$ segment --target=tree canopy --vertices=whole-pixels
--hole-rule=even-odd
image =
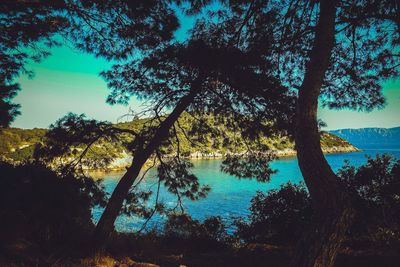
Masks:
[[[4,115],[0,125],[7,126],[18,113],[18,106],[11,101],[19,89],[14,79],[20,74],[29,71],[24,68],[29,60],[38,61],[49,54],[44,48],[59,44],[60,37],[71,41],[78,49],[112,61],[114,67],[101,73],[111,90],[107,103],[127,103],[131,96],[147,101],[149,107],[140,115],[154,118],[139,132],[118,130],[107,123],[88,120],[82,117],[70,115],[58,121],[47,134],[48,146],[57,155],[68,152],[51,145],[83,143],[89,147],[99,137],[112,139],[121,134],[131,135],[134,139],[126,145],[135,155],[130,166],[113,193],[95,232],[103,240],[112,229],[115,219],[121,208],[146,161],[152,157],[159,162],[159,182],[164,181],[179,199],[184,196],[194,199],[204,196],[208,189],[200,187],[195,176],[188,171],[190,165],[179,157],[178,118],[186,111],[198,120],[200,126],[191,130],[199,135],[212,128],[201,116],[210,113],[221,114],[230,119],[224,123],[239,133],[239,138],[245,140],[249,152],[246,157],[228,157],[221,169],[241,177],[250,176],[266,182],[272,173],[268,163],[271,159],[268,149],[259,142],[262,136],[283,133],[294,134],[300,167],[313,202],[316,230],[311,230],[309,252],[299,253],[300,266],[332,266],[340,243],[353,218],[350,193],[332,170],[323,156],[320,143],[317,114],[318,100],[324,106],[368,111],[384,105],[382,81],[399,76],[400,10],[397,0],[373,1],[354,0],[332,1],[218,1],[217,8],[209,9],[213,1],[191,1],[185,13],[199,16],[187,40],[177,42],[173,35],[179,25],[175,12],[184,6],[182,1],[138,1],[62,0],[28,3],[24,1],[8,2],[0,10],[1,25],[5,33],[1,38],[1,77],[0,110]],[[176,138],[176,157],[166,160],[160,145],[170,142]]]

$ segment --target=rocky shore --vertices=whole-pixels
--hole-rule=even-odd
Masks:
[[[122,157],[114,160],[106,170],[115,171],[122,170],[130,166],[132,159],[132,155],[128,154],[129,153],[124,152]],[[194,160],[209,159],[221,159],[227,156],[230,153],[223,153],[216,151],[217,152],[207,153],[198,151],[190,154],[189,156],[182,156],[183,158],[188,159]],[[326,154],[345,153],[360,152],[360,149],[350,144],[342,146],[337,146],[322,148],[323,152]],[[296,156],[296,150],[287,148],[280,150],[271,150],[269,151],[277,157],[277,158],[294,157]],[[240,154],[244,156],[246,154]]]

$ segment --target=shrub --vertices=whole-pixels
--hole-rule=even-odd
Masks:
[[[346,163],[338,172],[338,176],[353,190],[357,191],[358,199],[357,207],[358,212],[356,221],[348,234],[348,241],[355,242],[364,241],[389,245],[400,243],[400,162],[389,155],[382,155],[375,158],[368,158],[367,163],[357,168]],[[278,190],[272,190],[266,193],[258,192],[251,202],[250,215],[247,220],[240,219],[235,222],[237,228],[236,235],[245,242],[252,242],[286,244],[293,244],[311,220],[312,214],[311,200],[307,191],[303,184],[295,185],[289,183],[284,185]]]
[[[181,244],[184,248],[207,250],[214,248],[222,247],[227,239],[227,234],[223,223],[220,217],[210,217],[206,219],[202,223],[199,221],[191,218],[190,215],[184,214],[173,214],[168,215],[168,219],[164,227],[164,235],[173,245],[177,245]]]
[[[354,225],[351,229],[350,236],[356,240],[367,240],[384,244],[400,243],[400,161],[395,159],[389,155],[378,156],[374,159],[369,157],[366,164],[358,168],[351,166],[347,163],[338,173],[339,177],[344,181],[352,188],[356,190],[360,199],[360,204],[359,212]]]
[[[99,183],[87,177],[82,176],[66,175],[60,175],[41,164],[31,163],[14,166],[7,163],[0,163],[0,187],[2,191],[0,195],[0,231],[1,241],[6,242],[22,238],[39,245],[59,245],[77,241],[92,230],[91,209],[94,205],[104,205],[105,193]]]
[[[251,201],[251,205],[250,209],[251,213],[247,221],[242,219],[235,222],[237,228],[236,235],[245,242],[268,243],[285,244],[294,242],[299,237],[305,226],[310,222],[312,213],[311,202],[308,194],[303,184],[294,185],[289,182],[281,187],[279,190],[272,190],[267,193],[257,192],[257,194]]]

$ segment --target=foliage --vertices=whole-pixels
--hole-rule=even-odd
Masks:
[[[171,39],[178,25],[177,19],[169,5],[169,1],[137,1],[133,4],[128,1],[90,0],[64,1],[60,0],[40,0],[35,2],[13,1],[5,1],[0,8],[0,23],[2,30],[0,41],[0,127],[9,126],[10,122],[19,114],[18,105],[11,102],[21,88],[14,80],[23,73],[33,77],[33,72],[27,68],[31,61],[38,62],[50,54],[49,49],[54,46],[60,45],[60,36],[64,38],[63,42],[69,42],[82,51],[86,51],[105,58],[117,60],[125,59],[138,53],[146,54],[150,50]]]
[[[355,0],[357,1],[338,1],[337,6],[335,33],[335,42],[329,68],[325,76],[320,99],[322,105],[332,108],[347,108],[359,110],[370,110],[376,107],[382,107],[384,103],[382,92],[382,81],[398,77],[399,73],[398,54],[400,41],[398,15],[399,17],[397,0],[373,1]],[[300,88],[309,57],[309,52],[313,44],[316,25],[319,14],[319,1],[294,2],[289,0],[283,1],[273,1],[222,1],[219,10],[209,13],[212,18],[196,26],[210,34],[220,34],[222,39],[228,40],[232,36],[236,37],[231,42],[242,49],[254,50],[265,55],[267,61],[273,64],[274,68],[273,72],[282,84],[290,89]],[[192,6],[191,12],[198,13],[205,9],[211,1],[196,1]],[[262,46],[267,44],[268,48]]]
[[[255,154],[246,155],[232,156],[228,155],[221,165],[221,170],[232,175],[234,175],[239,178],[251,178],[255,177],[257,181],[264,182],[269,181],[272,174],[276,173],[276,171],[271,169],[269,164],[273,158],[272,154],[255,153]]]
[[[15,117],[20,114],[19,107],[21,106],[12,102],[12,100],[17,94],[20,89],[20,85],[14,80],[20,75],[25,74],[29,77],[33,77],[33,72],[29,69],[27,65],[32,62],[39,62],[51,53],[47,50],[52,47],[60,44],[54,37],[67,26],[67,19],[61,16],[61,12],[64,6],[64,1],[58,0],[53,1],[47,0],[41,0],[40,3],[27,3],[19,1],[4,1],[0,7],[0,22],[2,33],[0,41],[0,127],[8,127]]]
[[[113,127],[111,123],[88,119],[83,115],[78,115],[70,113],[65,116],[50,126],[50,130],[46,132],[43,142],[37,145],[35,149],[34,157],[43,161],[49,163],[55,160],[61,161],[61,165],[65,165],[72,168],[85,166],[91,169],[98,168],[106,168],[117,156],[120,151],[118,143],[121,134],[131,133],[131,131],[126,131]],[[96,152],[92,149],[96,143]]]
[[[348,240],[352,242],[365,242],[390,245],[400,243],[400,227],[398,219],[400,214],[400,190],[399,186],[400,176],[400,162],[387,155],[378,156],[374,158],[368,158],[367,163],[357,168],[348,163],[338,171],[338,176],[353,190],[357,190],[359,211],[356,221],[347,234]],[[303,184],[295,185],[289,183],[284,185],[278,190],[272,190],[266,193],[259,192],[252,200],[250,209],[251,213],[247,221],[242,219],[236,221],[237,230],[235,234],[246,242],[261,242],[283,244],[294,244],[301,234],[311,222],[312,214],[311,199]]]
[[[164,204],[158,202],[158,197],[156,202],[153,206],[149,204],[149,198],[155,193],[152,191],[142,191],[137,189],[135,190],[130,190],[125,199],[121,210],[119,214],[123,214],[131,216],[134,215],[146,219],[146,221],[139,230],[139,233],[146,228],[148,222],[155,213],[163,214],[167,212]]]
[[[257,192],[257,194],[251,201],[249,223],[242,219],[236,221],[237,230],[235,234],[241,239],[247,242],[287,244],[294,244],[300,236],[302,232],[311,221],[312,210],[310,198],[303,184],[294,185],[288,182],[279,189],[269,191],[268,193]]]
[[[30,163],[15,166],[2,162],[0,166],[0,185],[3,191],[0,197],[0,212],[1,216],[0,229],[1,241],[6,242],[21,238],[25,239],[39,245],[52,246],[52,244],[65,245],[71,242],[76,242],[91,232],[94,226],[91,219],[91,209],[96,205],[105,206],[105,194],[99,182],[85,176],[61,175],[40,164]]]
[[[79,49],[116,61],[112,69],[102,73],[111,90],[108,103],[127,103],[131,95],[151,102],[152,121],[168,121],[169,116],[163,120],[162,115],[172,107],[182,110],[188,110],[193,114],[217,113],[231,116],[230,124],[237,134],[234,138],[224,138],[224,144],[237,143],[242,138],[248,158],[243,159],[231,158],[225,162],[224,170],[242,177],[256,175],[259,180],[267,180],[272,172],[267,165],[268,157],[254,157],[255,153],[265,153],[269,147],[261,143],[262,137],[274,135],[292,135],[293,131],[297,91],[308,64],[309,52],[312,46],[319,14],[319,1],[222,1],[220,9],[197,21],[188,40],[181,43],[171,40],[178,25],[169,1],[138,1],[131,5],[128,1],[77,0],[73,1],[56,1],[57,6],[52,6],[56,13],[47,8],[37,11],[28,5],[6,6],[3,13],[6,22],[11,18],[6,37],[16,28],[17,36],[30,36],[24,31],[19,31],[19,14],[40,14],[33,16],[36,26],[40,26],[43,18],[47,23],[47,17],[57,15],[67,24],[65,34]],[[336,24],[336,41],[328,70],[323,80],[321,99],[323,105],[333,108],[347,108],[367,110],[383,106],[384,101],[380,87],[383,80],[398,76],[398,13],[397,1],[389,0],[378,2],[361,1],[342,1],[338,4]],[[72,163],[72,167],[82,163],[83,158],[94,142],[109,138],[113,142],[120,142],[121,131],[106,123],[93,121],[70,115],[60,121],[48,134],[48,145],[37,151],[39,155],[66,155],[70,157],[78,150],[77,161]],[[173,127],[161,128],[162,123],[149,125],[122,146],[139,158],[140,153],[146,151],[144,160],[138,160],[143,164],[152,153],[163,156],[175,152],[176,158],[180,157],[180,144],[175,124],[178,116],[174,116]],[[17,90],[11,80],[19,74],[25,62],[8,65],[20,45],[2,48],[7,67],[5,77],[6,94],[1,96],[11,114],[6,119],[6,125],[14,115],[16,106],[8,105]],[[113,153],[106,154],[87,162],[91,166],[106,165],[112,159]],[[185,179],[195,177],[188,175],[186,164],[174,164],[174,172]],[[188,12],[200,13],[211,1],[194,1]],[[196,127],[199,144],[203,142],[205,127]],[[47,26],[39,35],[50,43],[49,32],[54,33]],[[185,105],[181,106],[181,100],[192,94],[194,99]],[[36,37],[23,40],[22,45],[36,42],[40,39]],[[83,131],[71,124],[83,125]],[[71,147],[85,146],[81,151]],[[167,151],[164,150],[166,142],[170,144]],[[203,123],[201,114],[199,122]]]
[[[337,135],[326,132],[321,132],[321,147],[323,150],[329,148],[342,146],[343,147],[352,146],[352,144],[346,140],[337,136]]]
[[[368,239],[385,244],[400,243],[400,223],[398,219],[400,216],[400,161],[395,159],[389,155],[382,155],[375,158],[368,158],[367,163],[359,168],[355,168],[347,163],[339,172],[339,177],[347,183],[351,188],[355,188],[361,201],[361,207],[355,224],[350,233],[351,236],[355,236],[359,240]]]
[[[193,201],[206,197],[210,190],[210,186],[200,186],[198,179],[195,175],[189,172],[189,170],[193,165],[191,162],[177,158],[173,158],[173,159],[166,162],[161,162],[157,169],[159,181],[164,183],[169,192],[170,192],[178,197],[178,203],[180,206],[182,204],[180,200],[183,196]]]
[[[177,140],[179,140],[180,153],[183,157],[187,157],[191,154],[198,152],[205,154],[216,155],[229,153],[244,153],[247,149],[246,145],[240,137],[240,133],[232,126],[230,120],[225,116],[214,114],[206,114],[201,117],[201,122],[188,113],[184,113],[176,123],[176,134],[178,138],[174,138],[169,142],[164,143],[161,149],[164,153],[169,154],[176,153]],[[15,162],[32,159],[35,146],[46,141],[46,137],[47,129],[29,129],[7,128],[0,131],[0,153],[4,159],[11,160]],[[97,158],[104,158],[106,154],[110,154],[117,158],[122,157],[124,152],[135,137],[128,134],[119,133],[119,141],[110,142],[107,137],[97,140],[88,152],[87,150],[86,157],[90,160]],[[275,135],[268,137],[263,137],[257,145],[262,145],[274,150],[294,149],[294,143],[286,136]],[[149,118],[145,118],[141,119],[137,118],[129,122],[119,123],[107,126],[135,132],[139,132],[148,125],[157,125]],[[326,132],[321,132],[321,145],[323,149],[335,147],[345,147],[349,145],[345,140]],[[78,157],[78,152],[82,152],[85,146],[81,144],[74,144],[70,141],[62,146],[69,147],[69,153],[65,153],[72,159]],[[72,134],[72,129],[68,134]]]
[[[225,227],[220,217],[210,217],[201,222],[192,218],[188,215],[183,213],[173,213],[168,215],[168,219],[164,227],[163,233],[167,239],[176,244],[181,242],[187,246],[186,249],[195,247],[198,249],[207,249],[221,247],[223,243],[228,241],[228,236],[226,232]]]
[[[47,130],[45,129],[37,129],[39,128],[30,129],[6,128],[0,131],[0,153],[3,158],[8,158],[12,159],[19,160],[19,157],[15,157],[14,153],[18,153],[19,150],[29,147],[31,147],[32,151],[33,152],[33,148],[35,144],[40,143]],[[33,157],[33,153],[32,153],[28,153],[22,160],[30,159]]]

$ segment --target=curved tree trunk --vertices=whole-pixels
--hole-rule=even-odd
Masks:
[[[320,144],[320,136],[317,123],[317,116],[318,100],[325,73],[328,67],[335,37],[335,25],[336,1],[326,0],[320,2],[320,15],[316,30],[315,38],[309,61],[307,65],[304,79],[299,91],[296,115],[296,129],[295,140],[299,165],[312,200],[314,211],[314,223],[300,241],[295,251],[292,265],[298,267],[328,267],[332,266],[346,232],[353,220],[354,214],[350,196],[345,186],[340,182],[323,155]]]
[[[161,122],[152,139],[145,143],[138,149],[136,151],[130,167],[120,180],[112,194],[110,199],[96,227],[94,234],[94,244],[95,249],[101,248],[105,243],[109,236],[114,230],[114,223],[119,214],[123,204],[123,202],[135,180],[138,176],[143,166],[148,159],[161,144],[169,135],[169,131],[173,125],[178,119],[179,117],[193,101],[199,90],[200,85],[198,81],[195,81],[192,86],[192,89],[189,94],[181,98],[174,109],[165,120]]]

